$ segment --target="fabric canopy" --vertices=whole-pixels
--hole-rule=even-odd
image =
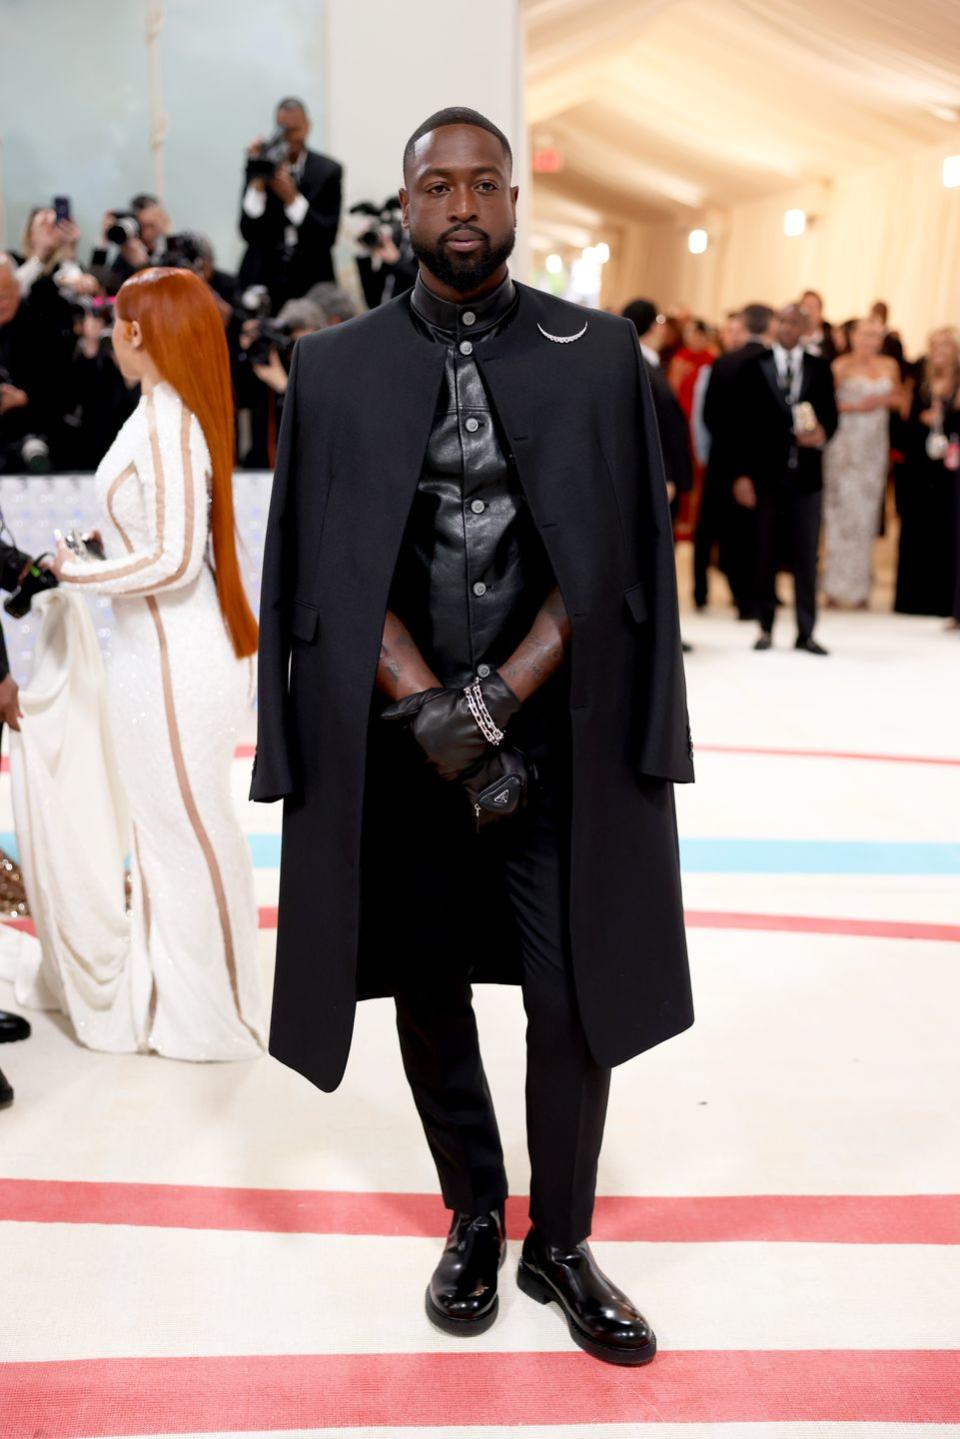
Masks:
[[[946,154],[960,152],[960,28],[954,0],[711,0],[530,0],[526,7],[526,97],[533,147],[555,147],[563,159],[560,173],[535,177],[534,244],[583,244],[585,239],[607,239],[613,253],[605,278],[604,302],[616,304],[644,290],[664,304],[682,300],[715,315],[723,308],[753,298],[781,301],[808,284],[824,290],[829,309],[837,319],[855,313],[881,293],[895,305],[894,318],[917,348],[929,326],[960,317],[960,279],[954,274],[960,190],[944,190],[939,169]],[[782,234],[785,208],[803,208],[812,220],[806,235],[790,240]],[[690,257],[685,246],[688,230],[702,225],[711,236],[707,255]]]

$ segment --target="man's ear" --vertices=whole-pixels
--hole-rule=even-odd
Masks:
[[[409,196],[407,191],[402,185],[399,189],[398,194],[401,205],[401,219],[404,229],[409,229]]]
[[[516,224],[516,209],[519,192],[519,187],[515,185],[510,187],[511,204],[514,212],[514,219]]]

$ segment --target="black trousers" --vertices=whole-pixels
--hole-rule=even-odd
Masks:
[[[776,610],[775,584],[777,571],[785,560],[794,578],[798,637],[805,638],[812,634],[816,621],[817,564],[822,504],[822,492],[801,492],[785,479],[759,489],[756,511],[756,610],[761,629],[772,632]]]
[[[531,812],[495,823],[476,836],[477,912],[464,921],[482,923],[484,885],[499,884],[518,940],[522,962],[522,992],[527,1021],[526,1122],[531,1171],[530,1219],[550,1243],[571,1247],[589,1236],[611,1071],[596,1064],[589,1051],[579,1015],[570,962],[568,911],[569,812],[561,784],[550,782]],[[471,1215],[491,1211],[504,1202],[508,1188],[498,1127],[481,1057],[469,978],[448,955],[431,980],[396,986],[397,1025],[405,1070],[437,1169],[446,1206]]]

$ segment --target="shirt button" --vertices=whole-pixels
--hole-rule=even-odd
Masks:
[[[462,355],[467,356],[471,355],[473,351],[473,344],[468,340],[464,340],[459,345],[459,350]]]
[[[472,326],[476,320],[476,314],[469,310],[462,313],[460,318],[462,323],[467,326]]]
[[[474,595],[481,598],[486,593],[487,587],[485,583],[481,581],[476,581],[472,587]]]
[[[479,665],[477,668],[477,674],[478,678],[483,679],[489,676],[491,672],[491,667],[485,663]]]
[[[482,514],[485,510],[486,506],[485,502],[480,499],[474,499],[471,503],[470,507],[472,512],[477,515]]]
[[[479,420],[474,417],[470,417],[465,422],[465,427],[468,432],[473,433],[479,429],[480,424]]]

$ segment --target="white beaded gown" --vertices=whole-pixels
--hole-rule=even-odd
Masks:
[[[840,413],[839,426],[824,453],[824,520],[825,542],[823,589],[828,597],[843,604],[858,605],[868,602],[872,580],[872,562],[889,466],[889,411],[884,408],[864,412],[844,411]],[[837,392],[838,401],[857,402],[868,396],[890,394],[893,384],[889,377],[852,376],[841,383]]]
[[[100,1048],[149,1051],[181,1060],[223,1060],[255,1057],[263,1051],[263,1004],[257,952],[257,917],[251,857],[231,796],[231,763],[251,691],[253,662],[236,658],[219,606],[214,576],[208,562],[210,457],[200,425],[171,386],[163,382],[143,397],[98,468],[95,484],[103,511],[104,561],[72,561],[63,567],[62,583],[112,598],[114,633],[107,683],[108,709],[118,768],[131,816],[132,913],[124,983],[114,986],[113,1006],[123,1013],[79,1015],[70,1010],[79,1038]]]

